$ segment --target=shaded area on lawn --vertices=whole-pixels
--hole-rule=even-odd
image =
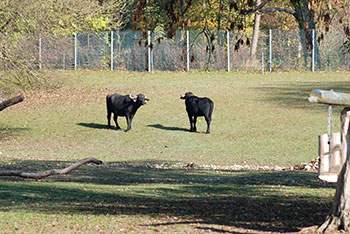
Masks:
[[[11,137],[16,137],[20,135],[24,132],[30,130],[27,128],[18,128],[8,127],[4,127],[0,126],[0,140],[5,140]]]
[[[254,89],[265,94],[265,99],[264,97],[262,101],[260,98],[255,101],[271,102],[288,108],[295,108],[319,110],[327,110],[327,105],[322,105],[312,104],[308,102],[308,97],[312,90],[317,89],[328,90],[333,89],[335,92],[350,93],[350,89],[349,82],[341,81],[335,81],[331,82],[301,82],[300,84],[282,83],[275,86],[258,87]],[[342,107],[335,107],[337,108],[342,109]]]
[[[276,231],[283,232],[298,231],[303,227],[318,225],[323,222],[332,204],[335,185],[317,182],[315,173],[306,172],[236,171],[185,169],[178,168],[156,169],[145,166],[134,167],[126,166],[116,166],[124,163],[109,163],[104,166],[84,166],[65,176],[54,176],[38,181],[28,181],[18,178],[0,177],[0,207],[1,211],[12,210],[32,210],[36,212],[50,213],[54,212],[75,213],[86,213],[100,215],[128,215],[169,216],[178,217],[191,223],[215,224],[239,227],[261,231]],[[0,165],[0,170],[11,169],[22,169],[26,171],[39,171],[68,166],[67,162],[51,161],[18,161],[13,165]],[[167,223],[154,223],[149,225],[176,225],[177,221]],[[162,162],[136,162],[140,165],[150,163],[160,163]],[[329,195],[325,196],[326,191]]]

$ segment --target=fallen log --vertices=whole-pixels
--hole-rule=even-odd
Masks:
[[[23,178],[32,179],[39,179],[53,175],[61,175],[66,174],[75,169],[85,164],[89,163],[93,163],[99,165],[103,163],[103,162],[97,159],[93,158],[85,158],[63,169],[53,169],[42,172],[39,172],[35,173],[11,170],[5,171],[0,171],[0,176],[15,176]]]
[[[24,100],[24,97],[22,93],[21,95],[14,97],[10,99],[4,101],[0,103],[0,111],[1,111],[6,108],[10,106],[18,103]]]

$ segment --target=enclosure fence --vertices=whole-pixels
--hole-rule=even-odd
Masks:
[[[259,71],[263,72],[284,71],[315,71],[338,70],[350,70],[350,55],[344,52],[343,45],[347,37],[342,30],[334,30],[324,34],[315,30],[311,30],[306,32],[297,30],[260,30],[256,53],[251,56],[250,51],[250,43],[245,39],[241,39],[241,34],[227,31],[217,32],[212,43],[208,46],[208,38],[203,32],[195,31],[177,31],[173,38],[167,38],[167,32],[117,31],[98,33],[76,33],[70,37],[42,37],[38,40],[26,39],[17,44],[13,50],[19,51],[38,69],[44,69],[51,70],[56,69],[69,70],[85,69],[98,70],[143,71],[184,71],[199,70],[222,71]],[[8,68],[6,62],[1,60],[0,69]],[[247,37],[251,40],[251,34]]]

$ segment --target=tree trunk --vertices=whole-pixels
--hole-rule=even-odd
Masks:
[[[293,4],[294,6],[295,13],[293,15],[295,18],[299,26],[299,31],[300,41],[302,45],[304,54],[304,62],[306,68],[309,64],[307,59],[310,55],[311,57],[312,43],[312,32],[311,30],[316,28],[316,24],[314,20],[311,18],[310,13],[307,6],[308,4],[311,0],[303,0],[301,1],[297,1]],[[318,65],[319,69],[321,69],[321,62],[318,55],[319,53],[318,46],[316,42],[315,44],[315,48],[316,62]]]
[[[259,36],[260,20],[261,16],[259,12],[256,12],[255,15],[254,28],[253,32],[252,41],[251,47],[250,56],[255,58],[256,52],[258,41]],[[256,3],[257,6],[259,6],[261,2],[261,0],[257,0]]]
[[[332,209],[327,217],[325,222],[318,228],[317,232],[333,232],[337,230],[344,230],[348,232],[350,231],[350,134],[349,130],[350,124],[350,107],[345,107],[341,113],[341,148],[342,158],[347,158],[338,177],[337,187]]]
[[[10,106],[18,103],[24,100],[24,97],[21,93],[21,95],[14,97],[5,101],[0,103],[0,111],[1,111],[6,108]]]

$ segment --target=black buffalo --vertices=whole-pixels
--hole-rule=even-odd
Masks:
[[[119,127],[117,120],[118,116],[125,116],[127,123],[127,131],[131,130],[131,126],[132,120],[136,112],[142,105],[146,104],[149,99],[143,94],[138,94],[137,96],[127,95],[122,95],[115,93],[116,94],[108,95],[106,97],[107,110],[108,128],[112,128],[111,127],[110,121],[112,112],[114,115],[114,119],[116,126],[117,129],[120,129],[120,125]]]
[[[192,132],[196,132],[196,125],[197,117],[200,116],[204,116],[207,123],[207,129],[206,133],[210,133],[210,129],[211,117],[213,111],[214,105],[213,101],[208,98],[204,97],[205,98],[200,98],[196,96],[192,93],[188,92],[186,93],[179,98],[184,99],[185,99],[186,111],[187,111],[190,123],[190,131]]]

